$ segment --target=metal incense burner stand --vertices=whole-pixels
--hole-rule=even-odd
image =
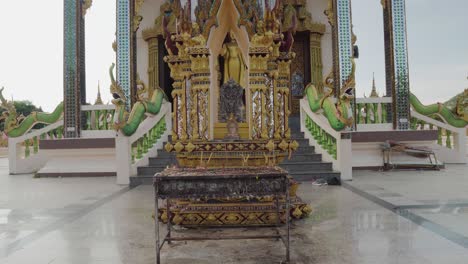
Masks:
[[[160,256],[160,252],[166,241],[169,245],[172,241],[228,240],[251,239],[271,239],[282,240],[286,248],[286,259],[285,263],[289,263],[290,257],[290,203],[289,186],[290,184],[287,172],[279,167],[245,167],[243,168],[212,168],[208,169],[190,168],[169,168],[160,173],[156,174],[154,178],[155,202],[155,216],[158,215],[159,204],[158,199],[166,199],[168,218],[171,219],[170,202],[171,199],[220,199],[246,197],[274,197],[276,204],[276,233],[269,235],[220,236],[195,236],[175,237],[171,235],[172,225],[170,220],[167,223],[167,233],[161,241],[160,236],[160,231],[158,217],[155,217],[156,259],[157,264],[161,263]],[[285,207],[286,222],[285,227],[286,234],[281,234],[280,229],[281,206]]]

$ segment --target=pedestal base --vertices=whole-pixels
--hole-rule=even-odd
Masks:
[[[211,200],[204,201],[186,200],[178,200],[170,205],[171,215],[171,224],[187,227],[241,227],[264,226],[273,226],[277,224],[276,204],[273,198],[260,198],[262,199],[251,198],[248,201],[246,197],[239,199]],[[309,216],[312,210],[310,206],[305,203],[295,194],[299,183],[293,183],[290,189],[291,196],[290,213],[291,219],[301,219]],[[168,220],[168,216],[166,208],[159,208],[159,220],[165,224]],[[285,224],[286,215],[285,208],[280,208],[280,223]],[[284,204],[284,197],[280,203]]]

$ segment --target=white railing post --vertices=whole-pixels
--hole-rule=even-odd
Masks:
[[[306,102],[302,103],[302,100],[300,103],[300,132],[304,132],[308,129],[306,129],[305,119],[306,115],[303,108],[304,106],[305,108]]]
[[[18,159],[20,159],[21,147],[21,146],[15,138],[9,138],[8,141],[8,151],[9,169],[9,173],[13,175],[18,173],[18,169],[17,167],[18,163]]]
[[[123,135],[123,134],[119,133],[116,137],[115,141],[116,147],[116,160],[117,180],[117,184],[122,185],[127,185],[130,183],[131,167],[132,162],[131,151],[131,147],[130,138]]]
[[[467,148],[466,146],[467,142],[466,129],[464,128],[459,128],[457,130],[453,136],[454,142],[454,147],[457,152],[458,152],[457,156],[460,158],[459,163],[467,163]]]
[[[341,173],[341,180],[352,180],[352,169],[353,171],[352,164],[353,163],[352,156],[352,146],[351,133],[341,133],[341,139],[337,140],[337,155],[338,167]]]

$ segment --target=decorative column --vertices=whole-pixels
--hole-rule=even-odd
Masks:
[[[127,110],[130,110],[132,105],[135,101],[133,88],[135,80],[135,69],[136,63],[134,63],[135,56],[134,51],[135,38],[133,29],[132,28],[133,12],[134,0],[117,0],[117,75],[117,82],[121,87],[126,98]]]
[[[393,122],[394,129],[405,130],[409,129],[410,116],[409,89],[410,91],[409,79],[408,56],[407,42],[406,19],[405,0],[382,0],[384,19],[385,54],[386,62],[386,87],[387,97],[391,96],[393,101],[392,105],[392,109],[387,112],[388,120]]]
[[[354,46],[356,39],[352,30],[351,0],[329,0],[328,7],[325,11],[332,29],[333,55],[333,82],[334,94],[336,98],[347,98],[344,100],[351,100],[354,98],[355,80]],[[355,104],[352,100],[350,103],[351,111],[345,116],[343,118],[348,119],[355,118]],[[355,129],[354,125],[350,125],[351,129]]]
[[[295,53],[291,52],[282,54],[278,59],[278,80],[277,84],[278,92],[281,94],[284,101],[282,102],[283,106],[282,113],[283,120],[281,121],[283,125],[282,128],[283,132],[282,136],[287,139],[291,139],[291,134],[289,126],[289,117],[291,113],[291,108],[289,104],[290,82],[290,74],[291,76],[290,70],[292,61],[295,57]]]
[[[268,126],[270,113],[267,113],[267,101],[268,91],[266,74],[268,71],[269,52],[268,47],[254,47],[249,47],[249,78],[250,100],[252,105],[249,116],[251,117],[250,124],[250,132],[252,139],[269,139]]]
[[[323,33],[314,32],[310,32],[309,42],[310,48],[310,60],[311,68],[310,66],[311,76],[311,83],[315,85],[320,93],[323,91],[323,66],[322,59],[321,40]]]
[[[67,138],[75,138],[80,137],[81,129],[81,104],[86,103],[85,57],[85,30],[83,2],[80,0],[64,0],[64,136]]]
[[[209,140],[209,127],[210,123],[209,112],[209,108],[210,68],[210,53],[209,49],[202,46],[190,47],[189,52],[191,63],[191,87],[190,91],[191,101],[190,117],[191,123],[191,138],[194,140]]]
[[[165,62],[168,63],[173,81],[173,90],[171,95],[173,98],[173,126],[172,141],[185,141],[189,138],[188,131],[188,127],[190,115],[190,110],[187,106],[187,93],[190,97],[190,89],[187,89],[187,82],[191,69],[191,63],[190,59],[185,51],[182,51],[185,47],[180,40],[179,36],[175,35],[180,44],[179,55],[169,55],[164,58]]]
[[[338,56],[338,65],[334,65],[337,69],[339,75],[335,76],[335,80],[339,80],[339,82],[335,82],[336,96],[341,96],[340,91],[344,84],[351,78],[352,71],[353,41],[352,42],[353,35],[352,30],[351,7],[351,0],[336,0],[336,29],[337,39],[337,48],[336,52]]]
[[[340,96],[340,91],[342,87],[350,78],[355,78],[352,76],[353,70],[353,39],[351,13],[351,4],[350,0],[329,0],[328,7],[325,11],[332,29],[333,55],[333,71],[335,94],[336,98]]]
[[[159,42],[157,37],[152,37],[154,38],[149,39],[148,44],[149,53],[148,60],[148,66],[149,89],[153,90],[158,88],[159,86],[160,88],[159,77]]]

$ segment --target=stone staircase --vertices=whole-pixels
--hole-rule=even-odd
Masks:
[[[298,151],[294,152],[290,160],[286,159],[280,166],[289,171],[290,175],[297,181],[314,181],[318,179],[324,179],[330,184],[339,184],[340,180],[340,173],[333,171],[331,163],[325,162],[322,161],[322,155],[315,153],[315,149],[313,146],[309,146],[308,141],[300,131],[299,117],[291,117],[290,119],[291,137],[299,143]],[[133,187],[143,184],[152,184],[152,176],[166,168],[166,167],[177,163],[174,153],[168,153],[164,150],[160,150],[160,152],[156,158],[150,158],[148,166],[140,167],[138,169],[138,176],[130,178],[130,186]]]

